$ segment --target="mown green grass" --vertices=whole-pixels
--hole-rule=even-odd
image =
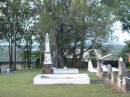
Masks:
[[[118,92],[113,90],[102,82],[97,80],[95,76],[95,74],[89,73],[90,76],[93,83],[89,85],[34,85],[32,84],[33,78],[36,75],[41,72],[41,70],[37,70],[31,69],[33,70],[19,70],[15,72],[8,74],[0,74],[0,97],[130,97],[130,92],[126,93]]]

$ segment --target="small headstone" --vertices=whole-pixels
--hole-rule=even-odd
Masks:
[[[102,67],[103,72],[107,72],[107,66],[103,64],[101,65]]]
[[[65,69],[67,69],[66,65],[64,68]]]
[[[93,69],[93,66],[91,60],[89,60],[88,63],[88,70],[91,69]]]
[[[110,79],[111,79],[112,66],[109,64],[107,66],[107,78]]]
[[[7,71],[6,70],[5,68],[1,68],[1,70],[2,73]]]
[[[88,62],[88,71],[91,72],[97,72],[97,68],[94,68],[92,63],[90,59]]]
[[[6,69],[6,72],[9,73],[10,73],[10,69]]]

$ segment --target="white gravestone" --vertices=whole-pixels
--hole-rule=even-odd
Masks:
[[[92,63],[90,59],[88,62],[88,71],[91,72],[97,72],[97,68],[94,68]]]

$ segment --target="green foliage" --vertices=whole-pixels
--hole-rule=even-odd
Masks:
[[[122,25],[122,29],[128,32],[129,32],[130,28],[130,10],[129,12],[130,8],[130,4],[129,0],[101,0],[102,4],[103,2],[104,4],[109,6],[109,8],[111,8],[112,15],[114,15],[116,19],[117,20],[121,21]]]
[[[127,62],[127,68],[130,69],[130,62]]]
[[[118,16],[120,20],[122,23],[122,29],[128,32],[129,32],[130,28],[130,10],[129,12],[130,8],[130,4],[129,0],[121,0],[121,1],[119,9]]]
[[[44,4],[43,10],[41,12],[39,22],[39,32],[40,40],[41,40],[45,39],[43,37],[47,31],[48,32],[49,32],[51,44],[52,50],[53,53],[54,51],[54,57],[57,63],[53,63],[56,64],[63,65],[66,63],[64,59],[68,59],[67,58],[65,54],[70,55],[73,57],[73,62],[76,61],[76,60],[78,57],[81,62],[84,50],[85,49],[94,48],[98,48],[98,45],[102,45],[108,42],[109,41],[112,34],[111,29],[111,25],[113,22],[113,20],[109,17],[111,16],[111,12],[109,12],[109,8],[103,5],[102,5],[98,2],[92,2],[91,6],[86,4],[86,1],[84,0],[64,0],[51,1],[43,0]],[[77,54],[75,50],[80,49],[80,53]],[[40,42],[41,46],[43,43],[44,42]]]
[[[122,0],[101,0],[101,2],[113,8],[116,8],[120,6],[120,3]],[[123,1],[124,1],[124,0]]]
[[[0,31],[1,39],[9,44],[9,50],[10,68],[12,68],[12,61],[15,67],[16,63],[16,47],[20,47],[25,48],[27,52],[24,55],[24,57],[27,56],[25,57],[30,56],[28,57],[32,56],[28,54],[31,54],[32,45],[34,41],[34,39],[32,39],[36,34],[35,32],[34,34],[36,19],[35,7],[31,7],[34,5],[33,1],[29,0],[6,0],[4,1],[0,1],[0,10],[1,14],[0,19],[1,20],[0,25],[1,30]],[[24,41],[25,43],[26,47],[22,47],[23,45],[21,47],[21,43],[23,44]],[[28,63],[29,64],[30,64],[29,60]],[[30,60],[31,62],[31,59]]]
[[[44,52],[40,51],[36,51],[32,53],[32,59],[35,60],[35,67],[37,68],[41,68],[43,65],[43,63],[39,61],[43,61],[44,57]]]
[[[30,54],[30,52],[28,51],[22,51],[24,52],[20,53],[20,57],[21,56],[26,59]]]
[[[97,62],[95,52],[91,51],[89,53],[89,58],[92,62],[92,64],[97,64]]]
[[[120,57],[121,56],[126,60],[124,61],[128,62],[128,54],[130,51],[130,40],[126,41],[125,40],[125,45],[123,49],[120,53]]]
[[[8,0],[4,1],[0,2],[3,16],[0,17],[1,22],[0,23],[0,38],[3,40],[7,41],[11,46],[10,47],[12,51],[12,44],[17,44],[15,45],[20,46],[24,41],[25,45],[26,46],[22,47],[25,51],[29,51],[23,56],[25,57],[29,56],[28,58],[31,62],[31,54],[32,46],[35,41],[40,44],[40,52],[42,52],[44,48],[45,33],[48,32],[49,34],[51,46],[51,52],[53,52],[53,55],[55,62],[54,64],[63,67],[63,65],[67,64],[67,57],[68,55],[72,56],[72,62],[74,62],[73,65],[75,65],[76,60],[79,59],[79,65],[81,64],[84,52],[84,49],[96,48],[100,48],[105,44],[112,39],[112,34],[111,27],[114,21],[112,17],[115,11],[112,9],[118,9],[119,4],[121,3],[116,0],[109,0],[111,1],[105,0],[101,0],[101,2],[98,0],[88,0],[90,1],[82,0],[29,0]],[[79,49],[79,53],[75,53],[77,49]],[[113,2],[112,6],[109,4]],[[2,6],[5,4],[7,6]],[[28,61],[29,64],[29,60]]]
[[[27,62],[29,55],[30,57],[30,52],[28,51],[22,51],[24,52],[19,52],[19,55],[22,59],[23,65],[22,63],[23,68],[27,68],[28,64],[28,62]]]

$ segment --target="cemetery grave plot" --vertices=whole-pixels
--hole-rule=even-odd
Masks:
[[[35,76],[33,80],[33,84],[35,85],[46,84],[90,84],[90,80],[88,74],[40,74],[36,76]]]

